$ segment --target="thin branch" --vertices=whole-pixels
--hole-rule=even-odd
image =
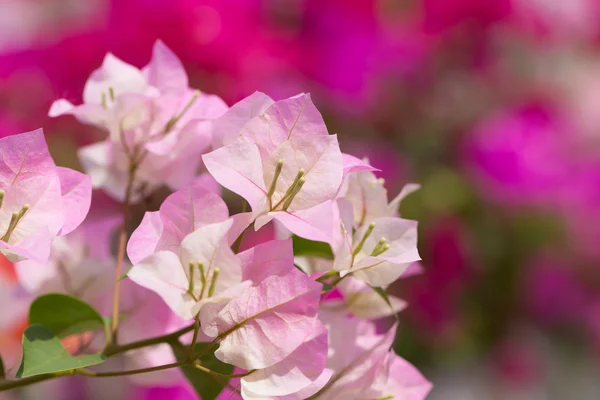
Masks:
[[[84,369],[80,369],[76,370],[76,373],[82,375],[90,377],[113,377],[133,375],[146,373],[169,369],[184,366],[188,364],[187,362],[179,362],[163,365],[133,370],[124,371],[102,372],[95,372]]]
[[[116,345],[110,346],[105,350],[103,354],[108,357],[125,352],[136,349],[150,346],[164,343],[168,343],[177,340],[180,336],[193,330],[195,324],[193,324],[177,331],[172,333],[160,336],[138,341],[122,345]]]
[[[121,271],[125,256],[125,252],[128,236],[128,227],[130,204],[137,168],[139,164],[132,161],[129,169],[128,180],[125,194],[125,198],[123,208],[123,218],[122,227],[119,240],[119,244],[115,272],[115,277],[113,297],[112,312],[111,329],[110,344],[113,345],[117,343],[118,328],[119,322],[119,307],[120,281]]]

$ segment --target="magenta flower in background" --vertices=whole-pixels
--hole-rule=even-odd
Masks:
[[[583,323],[586,314],[591,293],[581,280],[578,270],[570,263],[559,259],[556,255],[542,254],[532,260],[524,277],[522,291],[523,300],[526,307],[533,317],[543,323],[561,326],[570,326]]]
[[[532,205],[553,206],[560,205],[572,195],[571,184],[573,180],[572,168],[575,164],[570,150],[571,142],[568,127],[562,121],[558,120],[550,109],[536,105],[532,105],[512,110],[502,111],[481,122],[466,138],[464,144],[464,165],[484,196],[491,201],[506,203],[510,205]]]
[[[511,0],[491,0],[487,1],[471,0],[423,0],[421,6],[423,10],[423,22],[425,30],[431,32],[442,32],[460,25],[477,29],[485,28],[494,23],[502,21],[511,15]]]
[[[459,304],[461,291],[471,282],[475,276],[473,269],[468,242],[462,238],[465,228],[459,219],[448,217],[439,222],[429,233],[429,252],[422,257],[428,262],[423,274],[410,279],[410,284],[406,285],[402,295],[409,305],[405,313],[407,317],[419,331],[425,333],[430,338],[437,341],[452,340],[457,326],[460,322],[460,311]]]

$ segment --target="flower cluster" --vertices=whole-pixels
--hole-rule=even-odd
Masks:
[[[189,89],[187,76],[180,61],[163,43],[156,42],[151,62],[141,71],[109,54],[87,81],[81,106],[60,99],[51,106],[50,115],[72,114],[83,123],[95,125],[108,133],[105,141],[82,148],[78,156],[90,177],[54,166],[40,131],[0,139],[3,155],[1,212],[6,211],[2,251],[16,262],[16,278],[31,296],[41,295],[32,304],[23,342],[23,358],[17,376],[41,375],[34,362],[35,330],[46,329],[66,342],[75,336],[77,341],[63,361],[69,365],[43,371],[48,379],[65,370],[88,376],[113,376],[84,368],[124,353],[126,370],[111,374],[132,375],[137,384],[192,385],[202,398],[212,398],[194,378],[194,371],[213,377],[223,389],[243,399],[424,399],[432,386],[418,371],[391,350],[397,325],[382,332],[375,319],[397,315],[406,305],[401,299],[386,294],[386,288],[400,277],[419,272],[416,223],[398,216],[399,203],[419,186],[409,184],[390,202],[383,182],[369,162],[341,152],[336,134],[331,135],[308,93],[276,101],[259,91],[228,108],[220,98]],[[148,211],[130,235],[130,205],[152,196],[163,185],[174,190],[155,211]],[[239,252],[246,231],[264,229],[268,224],[274,226],[278,239],[266,241]],[[123,223],[109,200],[96,193],[98,201],[81,227],[64,238],[52,239],[75,230],[87,214],[93,185],[124,204]],[[74,296],[91,304],[72,303],[58,322],[37,312],[48,301],[75,302]],[[232,215],[221,195],[221,186],[240,196],[248,210]],[[94,323],[97,314],[91,305],[111,316],[105,342]],[[106,300],[112,285],[110,266],[114,261],[118,268],[111,302]],[[132,268],[120,275],[127,256]],[[218,362],[228,373],[213,368]],[[116,236],[118,250],[111,251]],[[73,296],[56,298],[57,292]],[[87,320],[67,322],[78,316]],[[113,236],[120,223],[121,234]]]

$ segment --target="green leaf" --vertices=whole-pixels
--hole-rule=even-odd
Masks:
[[[230,380],[225,377],[221,379],[212,376],[200,370],[190,366],[185,366],[180,368],[202,400],[212,400],[216,399],[223,389],[225,384]],[[233,365],[226,364],[220,361],[213,355],[218,346],[214,346],[199,359],[203,366],[213,371],[223,375],[229,375],[233,373],[234,367]],[[187,347],[178,342],[174,342],[170,344],[177,361],[184,361],[187,356]],[[199,352],[211,343],[196,343],[195,352]]]
[[[295,256],[299,256],[318,257],[330,260],[333,260],[333,254],[330,246],[328,243],[309,240],[294,235],[292,236],[293,244],[293,250]]]
[[[6,379],[5,378],[5,370],[3,360],[1,356],[0,357],[0,380]]]
[[[73,297],[63,294],[48,294],[41,296],[34,300],[30,308],[29,315],[29,324],[41,324],[48,329],[55,335],[61,338],[77,333],[100,329],[104,329],[104,320],[96,310],[86,303]]]
[[[57,337],[47,328],[41,325],[36,324],[28,327],[24,332],[22,341],[23,357],[16,377],[23,378],[43,374],[67,371],[103,363],[105,359],[102,355],[95,354],[76,357],[70,356]]]
[[[383,299],[390,308],[391,309],[396,320],[400,319],[399,318],[397,312],[395,311],[393,306],[389,298],[388,294],[383,288],[379,287],[371,287],[379,296],[383,298]]]

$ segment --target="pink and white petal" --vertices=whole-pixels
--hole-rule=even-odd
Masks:
[[[214,294],[217,295],[238,284],[242,281],[242,273],[241,264],[229,246],[228,237],[228,232],[232,224],[232,220],[225,220],[227,221],[202,226],[190,234],[185,237],[181,243],[181,258],[183,265],[187,265],[191,262],[202,262],[204,266],[206,281],[211,282],[216,268],[220,268],[220,272],[214,288]],[[195,287],[201,287],[202,283],[198,274],[195,278]]]
[[[78,154],[79,159],[85,171],[91,178],[92,186],[95,188],[102,187],[110,181],[112,157],[111,144],[107,141],[105,141],[85,146],[79,149]]]
[[[191,184],[194,187],[198,186],[202,187],[208,191],[220,195],[221,193],[221,187],[213,177],[209,173],[205,172],[196,176]]]
[[[11,185],[35,176],[45,176],[50,177],[55,175],[55,165],[49,153],[42,129],[0,138],[0,188],[5,190]]]
[[[146,212],[140,224],[131,235],[127,245],[127,254],[130,261],[134,264],[140,263],[143,260],[151,255],[155,252],[164,228],[162,220],[158,211],[153,212]]]
[[[219,118],[213,122],[213,148],[216,149],[234,143],[240,135],[242,129],[247,122],[253,118],[263,113],[274,102],[270,97],[263,93],[257,91],[235,104]]]
[[[12,213],[19,212],[25,205],[29,205],[29,210],[23,216],[10,236],[8,242],[12,244],[18,243],[41,230],[47,230],[53,237],[60,231],[65,219],[65,210],[62,203],[60,184],[59,178],[55,174],[50,176],[37,175],[25,180],[18,181],[6,190],[0,212],[0,231],[6,232]]]
[[[174,129],[165,135],[158,137],[158,140],[150,141],[145,145],[146,149],[154,154],[174,158],[188,154],[196,154],[199,160],[202,153],[211,144],[210,127],[210,122],[202,119],[192,119],[179,129]],[[195,173],[197,171],[193,168],[189,168]]]
[[[405,278],[420,275],[424,273],[424,269],[423,265],[419,262],[414,262],[409,265],[405,271],[400,277]]]
[[[270,276],[285,274],[294,268],[294,257],[293,253],[292,240],[275,240],[260,244],[243,252],[239,253],[236,257],[240,260],[243,272],[242,279],[252,281],[254,285],[257,285]]]
[[[183,65],[179,59],[161,40],[157,40],[153,46],[152,57],[150,62],[146,68],[149,83],[162,91],[168,92],[171,91],[177,92],[186,90],[188,87],[188,79],[187,74]]]
[[[348,184],[344,197],[353,205],[354,215],[354,223],[356,227],[367,225],[377,218],[387,216],[386,212],[388,205],[387,192],[384,186],[372,172],[360,172],[349,176],[347,180]]]
[[[258,370],[242,378],[242,391],[247,390],[252,393],[260,394],[266,397],[290,395],[307,387],[317,380],[324,371],[327,360],[328,341],[327,331],[320,321],[315,318],[312,333],[303,344],[282,361],[267,368]]]
[[[344,176],[348,175],[349,173],[369,171],[380,171],[380,170],[370,165],[368,162],[346,153],[342,153],[343,166]]]
[[[220,196],[206,189],[205,184],[208,180],[201,180],[191,184],[172,194],[161,205],[159,213],[163,223],[163,231],[157,246],[157,250],[169,250],[177,252],[183,239],[188,235],[204,225],[227,221],[229,214],[227,206]]]
[[[326,242],[334,246],[339,240],[339,230],[340,225],[338,208],[335,201],[326,201],[311,208],[290,212],[277,211],[267,214],[281,223],[286,228],[295,234],[299,236],[310,240]]]
[[[119,97],[122,93],[143,93],[148,86],[145,78],[142,72],[135,67],[122,61],[109,52],[104,58],[102,66],[91,74],[84,87],[83,96],[84,103],[89,104],[100,104],[102,101],[102,93],[105,93],[106,99],[109,99],[109,87],[111,87],[115,97]]]
[[[394,217],[383,217],[373,221],[375,227],[363,246],[363,250],[365,254],[370,254],[381,238],[385,238],[390,245],[390,249],[375,258],[396,263],[406,263],[418,261],[420,260],[417,249],[417,238],[418,234],[417,230],[418,222]],[[363,226],[355,234],[354,238],[362,238],[367,227]]]
[[[272,221],[274,216],[274,213],[265,213],[267,214],[262,214],[257,216],[254,222],[254,229],[256,232],[263,228],[266,225]]]
[[[64,115],[72,115],[78,120],[83,123],[97,126],[101,128],[106,128],[111,117],[111,113],[100,104],[84,104],[76,106],[64,99],[59,99],[52,103],[49,111],[48,116],[53,118]]]
[[[332,369],[325,368],[321,374],[313,383],[299,391],[295,393],[285,396],[280,397],[278,400],[304,400],[310,398],[324,388],[325,386],[330,380],[334,373]]]
[[[176,254],[169,251],[160,251],[136,264],[132,268],[128,273],[128,277],[134,282],[141,286],[153,291],[160,296],[173,311],[182,318],[186,320],[190,320],[194,318],[192,308],[196,302],[187,292],[188,288],[188,280],[181,262]]]
[[[264,177],[264,182],[272,182],[278,160],[284,160],[283,168],[277,182],[276,192],[273,197],[273,202],[277,203],[281,199],[296,177],[300,168],[305,171],[305,184],[291,203],[290,210],[299,210],[313,207],[325,201],[335,198],[342,180],[343,170],[342,158],[336,135],[327,135],[323,136],[293,137],[276,148],[263,163]]]
[[[200,313],[199,314],[201,326],[214,327],[213,323],[218,316],[218,314],[228,302],[252,285],[252,282],[248,281],[242,281],[213,296],[201,300],[194,306],[193,310],[194,314]],[[204,333],[211,339],[218,335],[218,331],[216,329],[208,328]]]
[[[401,263],[390,262],[376,257],[366,257],[353,266],[347,273],[352,273],[354,277],[355,277],[374,287],[384,287],[389,285],[399,278],[403,274],[410,264],[410,263],[401,264]],[[346,272],[340,273],[343,277],[346,273]]]
[[[252,212],[246,212],[244,213],[239,213],[232,216],[230,218],[233,222],[228,234],[228,241],[231,246],[250,225],[254,220],[254,216]]]
[[[207,94],[202,92],[197,95],[197,99],[193,103],[189,110],[184,114],[181,120],[184,124],[193,119],[198,119],[206,121],[212,121],[222,116],[229,108],[227,104],[221,97],[213,94]],[[190,95],[195,96],[197,92],[193,91],[190,91]],[[209,136],[211,136],[212,129],[209,129]]]
[[[63,206],[66,211],[64,224],[58,235],[63,235],[72,231],[80,225],[86,217],[89,211],[91,203],[92,186],[90,177],[77,171],[67,168],[57,167],[56,170],[60,180]]]
[[[242,130],[241,135],[247,140],[257,144],[263,156],[272,152],[277,147],[284,142],[292,138],[307,137],[327,136],[328,132],[321,115],[312,102],[309,94],[299,94],[299,95],[286,99],[278,101],[268,107],[264,113],[254,118],[246,124]]]
[[[28,236],[21,241],[13,245],[0,240],[0,251],[9,261],[14,262],[22,261],[27,259],[36,261],[40,263],[46,263],[50,255],[52,241],[54,237],[47,229],[41,229],[41,230]]]
[[[264,280],[260,285],[251,287],[229,302],[219,313],[213,322],[202,328],[206,334],[229,332],[222,340],[215,356],[222,361],[248,370],[266,368],[283,360],[298,348],[309,337],[319,305],[321,285],[313,281],[301,272],[294,269],[284,276],[272,276]]]
[[[58,99],[52,103],[48,112],[48,116],[52,118],[67,114],[71,114],[73,110],[76,106],[72,104],[72,103],[65,99]]]
[[[407,400],[424,400],[432,389],[432,384],[411,364],[402,358],[390,352],[391,361],[389,367],[389,380],[391,381],[388,387],[390,394],[394,394],[396,398]]]
[[[209,147],[211,140],[209,129],[210,125],[210,121],[192,120],[181,129],[180,138],[177,143],[177,146],[172,153],[166,156],[172,161],[167,169],[164,180],[170,188],[177,190],[194,181],[196,176],[202,165],[201,154]]]
[[[43,263],[39,261],[28,259],[15,263],[14,266],[18,281],[25,290],[30,293],[39,293],[47,281],[52,280],[58,277],[58,271],[51,262]]]
[[[257,146],[251,143],[236,143],[218,149],[202,156],[205,165],[211,175],[224,187],[238,194],[247,200],[255,215],[265,207],[266,190],[260,156]]]
[[[361,281],[352,277],[347,277],[337,285],[344,295],[348,311],[359,318],[372,319],[382,318],[396,314],[406,308],[407,304],[406,302],[392,295],[388,295],[391,306],[378,294],[370,287]]]
[[[399,211],[398,211],[401,203],[407,196],[421,188],[421,185],[412,183],[411,184],[407,184],[402,188],[400,192],[389,204],[387,208],[387,216],[397,216]]]

